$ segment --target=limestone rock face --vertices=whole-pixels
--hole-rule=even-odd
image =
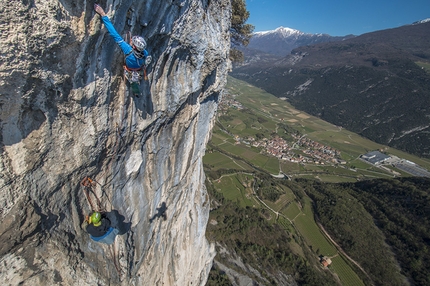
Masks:
[[[124,80],[122,68],[124,56],[92,9],[94,1],[72,0],[48,0],[20,1],[0,0],[0,203],[0,280],[3,284],[44,285],[204,285],[216,251],[204,236],[209,213],[209,200],[205,189],[202,159],[215,117],[218,102],[228,71],[229,33],[231,9],[229,0],[109,0],[100,2],[120,34],[142,35],[146,38],[152,62],[147,69],[148,80],[142,82],[140,97],[132,96]],[[107,212],[120,232],[111,246],[92,241],[81,224],[93,207]],[[88,176],[93,181],[87,188],[89,201],[80,182]]]

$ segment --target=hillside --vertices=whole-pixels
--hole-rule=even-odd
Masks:
[[[315,213],[325,228],[347,253],[359,261],[362,266],[369,271],[377,285],[386,285],[386,281],[391,281],[390,285],[404,285],[408,284],[399,274],[405,275],[413,285],[429,285],[430,277],[428,270],[430,266],[430,254],[427,250],[430,246],[430,230],[426,227],[430,222],[430,178],[403,178],[394,180],[374,180],[351,184],[321,184],[317,182],[301,182],[304,190],[311,197],[314,202]],[[390,255],[390,248],[396,256]],[[398,280],[393,279],[396,275]]]
[[[430,22],[370,33],[339,42],[320,44],[297,48],[289,55],[281,60],[269,62],[255,62],[233,69],[232,76],[245,80],[275,95],[286,99],[297,108],[337,125],[342,126],[373,140],[424,157],[430,158],[430,119],[429,115],[430,79],[429,65],[430,61]]]
[[[428,252],[420,250],[429,248],[429,234],[426,226],[430,217],[430,182],[428,178],[416,178],[388,164],[380,167],[367,163],[360,159],[360,155],[370,150],[383,150],[387,154],[403,157],[429,168],[430,161],[372,142],[346,130],[294,109],[290,104],[246,83],[229,77],[227,89],[220,103],[217,121],[204,160],[204,166],[207,177],[206,183],[211,200],[211,211],[207,234],[208,239],[216,244],[217,254],[207,285],[305,285],[409,285],[428,285]],[[328,257],[332,263],[326,267],[320,263],[322,257]]]

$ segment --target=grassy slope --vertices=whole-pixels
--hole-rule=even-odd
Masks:
[[[289,237],[288,251],[297,256],[312,261],[314,266],[320,254],[333,257],[329,271],[338,277],[343,285],[357,285],[362,283],[369,284],[366,274],[353,265],[330,241],[319,229],[313,217],[310,198],[305,197],[300,198],[290,188],[278,183],[271,189],[267,187],[255,192],[251,181],[263,172],[278,174],[280,166],[283,172],[292,177],[315,179],[325,182],[354,182],[358,179],[391,178],[391,174],[374,167],[358,159],[359,155],[372,150],[385,148],[389,153],[415,162],[427,168],[430,166],[429,160],[424,160],[397,150],[377,144],[348,131],[293,109],[288,103],[245,83],[230,77],[229,82],[229,90],[247,110],[230,110],[224,115],[220,116],[204,160],[206,171],[214,191],[241,208],[252,207],[260,210],[259,214],[263,216],[268,223],[280,225]],[[280,161],[280,165],[276,158],[260,153],[261,149],[242,143],[237,144],[233,135],[241,137],[263,134],[267,139],[274,132],[286,138],[292,138],[283,130],[282,125],[288,125],[289,131],[297,130],[313,140],[340,150],[342,159],[347,161],[347,168],[339,166],[321,166]],[[227,241],[230,234],[221,235],[222,229],[219,224],[217,227],[208,226],[208,236],[217,241]],[[267,191],[279,193],[278,199],[272,202],[265,197]],[[219,222],[220,212],[225,214],[225,209],[221,208],[211,213],[211,218]],[[234,228],[234,224],[225,223],[224,228]]]

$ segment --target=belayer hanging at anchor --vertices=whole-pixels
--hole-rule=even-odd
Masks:
[[[143,37],[137,36],[132,36],[130,44],[125,41],[118,33],[108,17],[102,7],[95,3],[94,8],[95,12],[100,15],[102,20],[110,35],[114,38],[115,42],[119,45],[123,52],[125,56],[125,62],[124,69],[125,75],[127,79],[130,83],[132,88],[133,94],[137,96],[140,94],[139,88],[139,84],[141,79],[141,70],[146,74],[145,67],[151,63],[151,57],[146,50],[146,42]]]
[[[103,213],[98,212],[94,210],[91,215],[87,216],[84,222],[84,229],[89,233],[92,240],[102,243],[104,243],[109,245],[114,243],[116,235],[120,232],[118,229],[111,226],[111,222],[107,216]]]
[[[111,222],[112,216],[108,217],[109,213],[102,211],[101,202],[97,197],[93,189],[96,185],[97,182],[86,176],[81,182],[81,184],[84,188],[84,193],[86,197],[90,207],[93,211],[88,215],[86,216],[84,221],[81,225],[82,229],[86,230],[89,234],[91,239],[98,242],[108,244],[113,244],[116,236],[119,232],[118,225],[116,220],[112,221]],[[91,198],[90,194],[91,192],[96,201],[95,205]]]

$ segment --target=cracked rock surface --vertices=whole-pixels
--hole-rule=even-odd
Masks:
[[[175,1],[143,0],[108,0],[101,3],[120,35],[137,34],[146,37],[153,63],[147,68],[148,80],[141,83],[141,97],[132,96],[122,76],[123,55],[93,10],[94,1],[50,0],[16,1],[0,0],[0,207],[0,280],[7,285],[204,285],[215,254],[214,246],[206,240],[205,231],[209,213],[209,200],[204,184],[202,157],[213,126],[218,102],[225,84],[228,68],[230,13],[230,1],[190,0]],[[120,231],[113,245],[109,246],[92,241],[81,225],[91,208],[90,203],[110,214],[112,222]],[[86,176],[93,180],[89,202],[80,183]]]

